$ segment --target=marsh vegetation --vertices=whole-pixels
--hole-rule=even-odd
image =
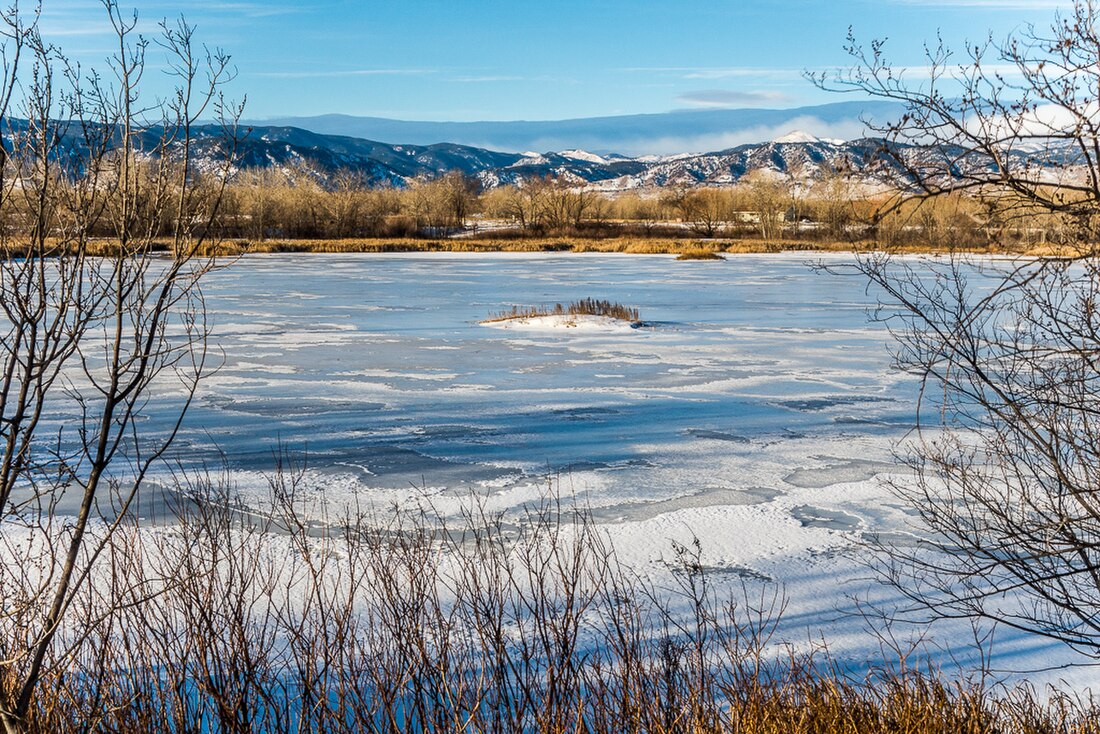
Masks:
[[[81,614],[67,615],[45,660],[44,674],[19,729],[36,733],[93,730],[149,734],[185,731],[248,732],[592,732],[815,734],[939,734],[966,731],[1084,734],[1097,731],[1097,711],[1090,700],[989,685],[980,670],[971,681],[949,681],[902,649],[886,650],[880,665],[864,677],[853,677],[831,661],[825,646],[778,646],[773,636],[785,607],[778,588],[745,585],[731,592],[714,585],[701,543],[675,547],[669,562],[670,584],[654,585],[622,566],[584,507],[550,487],[540,500],[515,514],[497,515],[475,500],[459,518],[447,520],[430,509],[395,508],[382,516],[324,511],[325,497],[302,494],[292,461],[270,478],[269,500],[245,502],[221,477],[201,477],[178,493],[162,524],[115,531],[100,551],[107,560],[72,601]],[[6,568],[21,570],[23,584],[35,584],[39,573],[17,544],[4,547]],[[21,616],[4,616],[0,631],[8,640],[22,635]],[[14,669],[0,674],[0,690],[17,686]]]
[[[509,310],[492,314],[485,322],[490,322],[561,316],[588,316],[609,318],[634,323],[641,322],[639,309],[606,300],[586,298],[570,302],[567,306],[557,302],[553,307],[514,306]]]

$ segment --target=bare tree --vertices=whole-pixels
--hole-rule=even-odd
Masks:
[[[710,238],[716,237],[726,225],[735,216],[735,207],[730,192],[711,187],[693,189],[681,188],[674,189],[665,197],[666,204],[678,212],[682,221],[688,223],[693,231],[703,237]]]
[[[1098,318],[1100,266],[1095,257],[1100,206],[1100,116],[1096,113],[1100,83],[1100,3],[1077,0],[1068,16],[1058,16],[1048,33],[1029,28],[999,44],[990,41],[969,49],[958,65],[942,43],[928,52],[928,77],[912,77],[886,63],[883,42],[848,46],[856,65],[837,74],[815,78],[823,86],[857,91],[899,102],[905,109],[898,123],[877,127],[896,193],[893,210],[913,201],[945,198],[963,192],[986,204],[987,216],[1021,220],[1038,215],[1065,223],[1062,256],[999,261],[954,258],[912,264],[881,254],[859,258],[856,268],[885,294],[883,315],[897,339],[899,364],[922,378],[919,432],[906,448],[915,476],[895,487],[917,517],[924,542],[915,547],[889,549],[882,571],[913,604],[906,610],[939,617],[984,618],[1064,642],[1093,657],[1100,657],[1100,375]]]
[[[627,223],[639,225],[646,236],[653,234],[659,224],[667,220],[664,204],[656,194],[650,193],[643,195],[631,192],[613,199],[617,215]]]
[[[577,231],[585,221],[597,213],[599,195],[584,189],[579,182],[562,177],[543,180],[544,190],[537,216],[543,228],[555,232]]]
[[[414,182],[404,197],[408,211],[415,219],[418,227],[433,235],[445,235],[454,230],[459,230],[465,227],[467,219],[475,206],[478,186],[476,180],[457,172],[453,172],[433,179],[422,179]]]
[[[857,197],[850,177],[845,170],[826,166],[822,168],[813,184],[811,195],[813,199],[816,219],[825,229],[829,236],[842,239],[849,236],[848,228],[855,218],[854,202]]]
[[[86,74],[40,36],[36,13],[25,14],[15,5],[1,15],[3,72],[0,130],[8,146],[0,180],[0,217],[14,225],[0,233],[0,303],[3,309],[0,372],[0,527],[6,543],[22,542],[33,563],[0,565],[0,595],[12,634],[0,640],[0,728],[9,733],[25,730],[37,686],[51,664],[79,645],[103,620],[90,619],[72,635],[59,634],[152,469],[173,441],[199,380],[208,370],[200,278],[214,267],[208,237],[234,156],[240,109],[227,107],[220,90],[233,75],[227,55],[195,45],[192,27],[183,20],[163,23],[155,46],[136,34],[137,18],[123,13],[115,0],[104,0],[104,19],[112,27],[115,46],[107,75]],[[138,99],[148,51],[163,50],[178,88],[165,103],[147,108]],[[152,396],[163,384],[183,389],[175,417],[158,433],[139,431],[138,420]],[[199,137],[223,170],[202,174],[194,164]],[[200,116],[222,120],[217,128],[196,129]]]
[[[1044,704],[1027,688],[1009,700],[995,700],[985,691],[911,673],[883,674],[861,684],[841,675],[816,651],[778,651],[775,636],[784,604],[775,586],[720,593],[697,543],[676,547],[668,565],[668,585],[639,578],[619,562],[589,512],[554,492],[509,514],[490,514],[478,498],[452,516],[423,507],[368,513],[336,512],[298,470],[285,462],[270,479],[270,497],[242,506],[225,478],[203,477],[190,486],[187,506],[158,533],[132,528],[114,535],[104,584],[86,586],[79,612],[110,615],[109,630],[82,637],[81,650],[44,680],[31,731],[190,732],[292,731],[396,734],[410,732],[683,732],[784,731],[936,732],[1012,730],[1025,720],[1034,732],[1094,732],[1095,711],[1069,696]],[[140,592],[143,580],[164,589],[151,599]]]
[[[762,171],[759,171],[745,177],[741,185],[745,187],[748,201],[758,230],[762,239],[769,240],[780,235],[786,212],[794,202],[789,184]]]
[[[1100,118],[1096,113],[1100,32],[1097,28],[1100,5],[1093,0],[1075,0],[1071,13],[1057,16],[1048,32],[1030,26],[999,44],[991,38],[968,48],[960,59],[942,42],[928,50],[925,69],[899,69],[888,63],[883,40],[862,47],[850,33],[847,50],[856,62],[850,69],[812,76],[814,82],[827,89],[867,94],[898,103],[904,112],[896,123],[868,125],[881,139],[881,160],[899,203],[915,196],[932,197],[961,192],[991,204],[1000,217],[1032,218],[1036,213],[1054,213],[1077,225],[1066,245],[1088,245],[1096,240],[1096,204],[1100,197]]]
[[[489,192],[485,198],[486,212],[492,216],[510,220],[525,231],[536,228],[536,211],[540,207],[543,190],[536,182],[527,182],[522,188],[514,185],[501,186]]]

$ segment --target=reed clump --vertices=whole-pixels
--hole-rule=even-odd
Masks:
[[[698,249],[694,250],[687,250],[679,254],[676,259],[680,261],[708,261],[725,260],[725,258],[712,250],[707,250]]]
[[[509,320],[560,316],[564,317],[589,316],[605,317],[635,323],[641,322],[639,309],[606,300],[586,298],[565,305],[558,303],[552,307],[514,306],[509,310],[494,313],[485,321],[489,323]]]

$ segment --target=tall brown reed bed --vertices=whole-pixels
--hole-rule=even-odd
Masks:
[[[509,310],[493,314],[487,321],[489,322],[528,318],[535,318],[551,316],[590,316],[605,317],[634,323],[640,321],[639,309],[602,299],[586,298],[571,302],[567,306],[559,303],[552,307],[524,307],[514,306]]]
[[[306,501],[297,473],[284,471],[271,480],[271,502],[245,511],[225,481],[205,481],[190,488],[185,512],[154,527],[127,528],[112,539],[95,580],[80,598],[81,613],[69,615],[28,723],[33,732],[416,732],[540,733],[699,732],[822,733],[1099,732],[1093,704],[1062,695],[1046,700],[1027,688],[996,692],[904,668],[855,681],[828,664],[822,653],[799,653],[775,644],[773,635],[784,604],[775,589],[723,596],[712,587],[696,548],[676,548],[672,589],[657,589],[623,568],[585,511],[553,495],[518,515],[495,515],[474,502],[459,518],[446,521],[428,508],[369,515],[354,511],[328,515],[319,500]],[[36,570],[19,566],[18,544],[8,543],[4,583],[32,583]],[[20,639],[19,616],[0,615],[3,641]]]

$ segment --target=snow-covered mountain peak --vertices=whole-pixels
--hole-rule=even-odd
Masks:
[[[815,143],[820,142],[819,138],[803,131],[799,130],[794,130],[772,141],[778,144],[798,144]]]
[[[604,165],[610,162],[607,158],[581,149],[573,149],[560,152],[561,156],[575,160]]]
[[[522,154],[524,156],[508,167],[538,166],[547,165],[549,162],[548,158],[542,154],[535,152],[529,151]]]

